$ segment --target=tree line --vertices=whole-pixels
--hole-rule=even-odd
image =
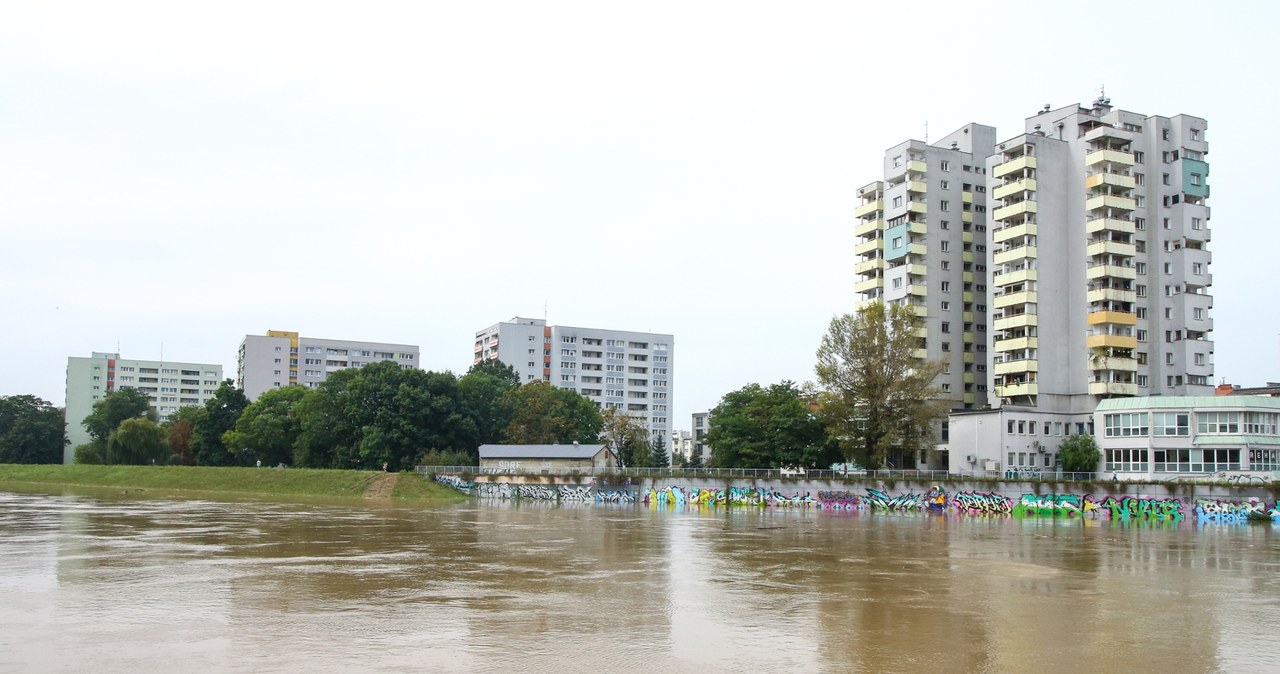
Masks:
[[[521,383],[514,369],[498,361],[479,362],[460,378],[452,373],[407,369],[389,361],[335,372],[315,389],[293,386],[268,390],[252,403],[228,379],[204,406],[182,407],[160,425],[144,393],[122,388],[98,401],[83,423],[92,441],[75,449],[77,463],[213,465],[284,465],[315,468],[353,468],[372,467],[402,470],[417,465],[477,465],[480,444],[608,444],[623,465],[635,466],[666,465],[665,445],[635,419],[613,409],[601,409],[579,393],[542,382]]]

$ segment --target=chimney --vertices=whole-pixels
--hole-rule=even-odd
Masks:
[[[1232,384],[1223,383],[1218,385],[1215,389],[1215,395],[1229,395],[1233,393],[1235,388]]]

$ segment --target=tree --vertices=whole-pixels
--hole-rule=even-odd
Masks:
[[[167,463],[169,453],[165,441],[167,433],[152,420],[141,417],[124,420],[108,439],[106,460],[107,464],[141,465],[152,463]]]
[[[234,428],[225,432],[222,438],[223,445],[236,457],[238,463],[246,465],[260,461],[268,465],[293,464],[294,446],[301,431],[300,422],[296,410],[300,401],[311,392],[303,386],[290,386],[266,391],[257,400],[246,407],[237,420]]]
[[[666,449],[664,439],[660,436],[653,436],[650,447],[651,458],[649,463],[650,467],[667,468],[671,466],[671,461]]]
[[[181,407],[169,416],[163,426],[168,434],[167,441],[171,454],[169,462],[178,465],[196,465],[195,455],[191,445],[195,426],[205,414],[205,407],[189,405]]]
[[[502,397],[502,407],[511,418],[502,434],[505,442],[515,444],[570,444],[576,441],[585,444],[597,442],[602,428],[602,419],[599,411],[592,401],[572,390],[555,387],[546,382],[532,382],[507,391]]]
[[[808,408],[799,389],[789,380],[765,388],[753,383],[726,395],[710,414],[711,426],[703,442],[712,448],[711,465],[720,468],[776,468],[790,466],[815,466],[827,461],[823,441],[825,436],[821,425]]]
[[[862,307],[856,314],[834,317],[817,353],[816,375],[822,390],[819,396],[819,412],[829,434],[842,448],[847,458],[867,468],[877,468],[889,462],[913,463],[933,442],[935,424],[946,416],[949,404],[937,398],[942,391],[932,384],[945,367],[945,361],[928,361],[914,356],[922,341],[916,336],[923,324],[911,308],[879,302]]]
[[[0,396],[0,463],[44,464],[61,463],[66,441],[64,414],[62,409],[54,407],[51,403],[32,395],[16,395],[12,396]]]
[[[90,414],[83,419],[82,424],[92,439],[104,446],[110,436],[124,420],[139,417],[146,417],[154,422],[158,418],[155,412],[150,406],[150,400],[146,394],[134,388],[123,388],[117,391],[107,393],[104,397],[93,404]]]
[[[235,387],[232,380],[228,379],[220,384],[213,397],[205,402],[204,413],[194,421],[191,445],[197,464],[208,466],[221,466],[232,465],[236,457],[228,449],[223,441],[223,435],[234,427],[240,415],[249,403],[242,389]]]
[[[469,371],[458,380],[458,388],[465,411],[477,430],[477,434],[468,445],[467,449],[473,460],[478,459],[478,447],[483,444],[501,443],[503,430],[510,421],[508,411],[502,404],[502,397],[506,392],[519,386],[519,375],[514,369],[496,360],[489,360],[473,365]]]
[[[1093,473],[1097,471],[1101,460],[1101,452],[1095,440],[1091,435],[1077,434],[1069,437],[1060,444],[1058,452],[1063,472],[1086,472]]]
[[[635,467],[652,465],[646,429],[638,420],[614,408],[605,408],[601,414],[602,429],[599,438],[613,453],[618,467]]]

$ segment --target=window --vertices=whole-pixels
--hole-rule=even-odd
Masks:
[[[1146,263],[1142,262],[1137,262],[1135,265],[1136,275],[1146,275]]]
[[[893,238],[891,244],[893,248],[899,248],[903,246],[903,237],[899,236]]]
[[[941,323],[941,332],[946,333],[950,333],[950,323],[945,321]]]
[[[895,208],[901,207],[902,203],[902,196],[895,196],[892,200],[892,206]]]
[[[1189,414],[1185,412],[1152,412],[1151,417],[1152,436],[1189,436]]]
[[[949,310],[949,306],[950,306],[948,301],[942,301],[940,304],[941,310],[945,311]]]
[[[950,281],[941,281],[941,292],[950,292]]]
[[[1170,139],[1170,131],[1167,127],[1161,130],[1161,136],[1162,140],[1166,140],[1166,141]]]
[[[941,189],[945,190],[950,188],[949,187],[949,181],[945,180],[941,180],[943,181],[940,181]]]
[[[1192,265],[1192,271],[1193,275],[1204,275],[1204,264],[1199,262],[1193,262]]]
[[[902,164],[902,157],[903,156],[899,155],[892,158],[892,167],[900,167]]]
[[[1201,218],[1197,217],[1193,217],[1191,220],[1191,230],[1201,230],[1203,226]]]
[[[1163,274],[1172,274],[1172,264],[1169,262],[1165,262],[1163,265]]]
[[[1201,138],[1201,130],[1193,128],[1190,131],[1190,137],[1192,141],[1199,141]]]
[[[1240,433],[1241,412],[1201,412],[1196,415],[1198,419],[1197,430],[1199,434],[1236,434]]]
[[[943,220],[941,221],[940,222],[940,228],[943,230],[948,230],[949,228],[949,221]]]
[[[940,250],[943,252],[949,252],[949,241],[944,240],[940,242]]]
[[[1202,176],[1197,173],[1190,173],[1190,184],[1197,186],[1201,185]]]
[[[1134,218],[1135,230],[1146,230],[1146,223],[1145,218],[1139,217]]]
[[[1104,415],[1104,431],[1105,437],[1140,437],[1149,435],[1148,416],[1146,412],[1132,413],[1108,414]]]
[[[1193,310],[1193,320],[1204,320],[1205,316],[1205,312],[1204,308],[1199,307],[1195,307]]]
[[[1162,173],[1162,185],[1171,185],[1171,178],[1169,173]]]
[[[1141,151],[1134,152],[1135,164],[1145,164],[1145,153]]]
[[[949,212],[949,200],[941,200],[940,205],[940,210],[943,212]]]
[[[1135,184],[1138,186],[1141,186],[1145,184],[1145,175],[1140,173],[1134,173],[1133,176],[1135,180]]]
[[[1136,297],[1147,297],[1147,286],[1139,284],[1135,287]]]
[[[950,166],[949,161],[940,161],[940,167],[942,171],[946,172],[950,172]]]
[[[1143,329],[1137,329],[1136,332],[1136,341],[1141,342],[1147,342],[1147,331]]]
[[[900,289],[902,286],[902,277],[897,277],[892,280],[892,289]]]
[[[1206,359],[1204,353],[1194,353],[1194,364],[1198,366],[1202,366],[1206,364]]]

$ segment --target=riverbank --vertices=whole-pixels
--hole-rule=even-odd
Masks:
[[[55,465],[28,465],[0,464],[0,490],[7,485],[50,485],[107,487],[154,492],[164,495],[211,493],[274,497],[374,498],[431,503],[446,503],[466,500],[466,496],[439,485],[420,473],[386,473],[375,471],[290,469],[228,467]]]

